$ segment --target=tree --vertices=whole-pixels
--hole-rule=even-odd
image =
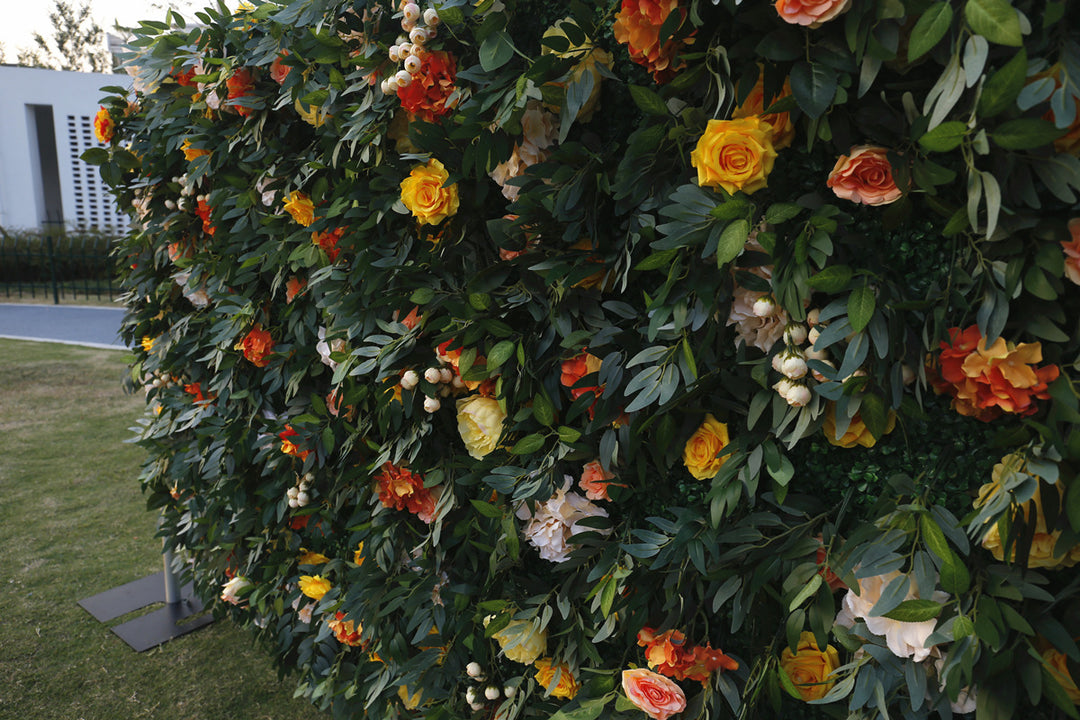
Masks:
[[[91,16],[89,0],[83,0],[78,9],[65,0],[54,0],[53,11],[49,14],[52,30],[50,41],[35,31],[33,38],[36,48],[19,48],[18,63],[25,66],[50,68],[62,70],[100,72],[110,72],[112,64],[111,56],[103,45],[104,33]]]

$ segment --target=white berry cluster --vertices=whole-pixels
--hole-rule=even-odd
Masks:
[[[165,207],[170,210],[181,209],[194,209],[199,200],[206,202],[209,195],[201,194],[196,194],[196,183],[192,181],[186,173],[185,174],[171,178],[172,182],[180,185],[180,197],[178,201],[174,201],[170,199],[165,200]]]
[[[313,479],[313,475],[309,472],[304,474],[302,478],[298,478],[298,484],[288,489],[286,493],[289,507],[294,509],[303,507],[309,504],[311,498],[310,489],[310,485]]]
[[[808,375],[820,382],[826,380],[824,376],[808,367],[808,360],[818,360],[831,366],[827,352],[814,350],[813,345],[819,335],[818,324],[819,311],[815,309],[808,313],[807,322],[811,329],[801,323],[792,322],[785,327],[783,336],[785,348],[772,357],[772,368],[783,376],[773,387],[788,404],[794,407],[803,407],[811,401],[812,393],[808,383]],[[776,305],[772,298],[767,296],[758,300],[754,306],[755,315],[760,310],[765,313],[776,312]],[[759,317],[769,317],[768,313],[763,315]]]
[[[151,389],[160,389],[173,386],[177,384],[175,379],[167,374],[159,371],[145,373],[143,377],[144,392],[148,394]]]
[[[401,27],[408,35],[398,36],[396,44],[390,46],[388,50],[389,59],[396,63],[400,62],[402,69],[382,81],[381,86],[382,92],[388,95],[396,93],[399,87],[408,87],[414,78],[420,71],[425,50],[425,44],[437,36],[437,27],[440,21],[438,13],[433,7],[429,7],[421,13],[420,5],[412,1],[401,4]]]
[[[464,387],[461,378],[453,372],[452,368],[445,366],[439,367],[429,367],[424,372],[423,379],[428,383],[435,386],[435,395],[426,395],[424,402],[424,408],[426,412],[433,413],[440,409],[441,405],[440,397],[446,397],[450,395],[453,389],[459,389]],[[420,377],[416,370],[410,369],[403,373],[400,383],[403,390],[411,390],[417,387],[420,381]]]
[[[466,675],[477,684],[467,687],[465,694],[465,700],[474,712],[483,709],[485,700],[489,702],[499,700],[502,696],[508,699],[515,696],[517,688],[511,685],[504,686],[501,691],[496,685],[486,684],[486,677],[481,666],[477,662],[473,661],[466,666]]]

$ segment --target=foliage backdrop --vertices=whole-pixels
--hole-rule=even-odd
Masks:
[[[86,153],[139,223],[120,249],[129,310],[124,331],[143,346],[131,377],[147,389],[142,484],[203,593],[258,635],[309,698],[341,717],[641,717],[772,717],[809,701],[832,717],[1012,716],[1031,704],[1076,716],[1076,599],[1080,514],[1077,361],[1080,222],[1071,222],[1080,189],[1077,15],[1063,2],[625,0],[607,3],[445,0],[432,5],[304,0],[201,12],[190,29],[177,15],[141,26],[128,61],[136,91],[109,88],[96,126],[110,148]]]

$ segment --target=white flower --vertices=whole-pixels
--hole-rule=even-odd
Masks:
[[[975,712],[977,704],[977,689],[973,686],[965,686],[958,691],[958,695],[956,701],[950,701],[950,707],[953,712],[959,714],[965,714]],[[941,655],[939,651],[935,648],[936,659],[934,661],[935,668],[939,679],[939,688],[941,692],[945,693],[946,681],[942,673],[945,659]]]
[[[925,647],[926,640],[935,631],[936,619],[919,622],[906,622],[868,615],[884,590],[893,579],[902,575],[898,571],[859,580],[859,595],[850,589],[842,600],[841,609],[836,618],[836,623],[851,628],[857,618],[861,618],[870,632],[884,637],[889,650],[901,658],[911,657],[914,662],[922,662],[930,655],[932,648]],[[919,589],[911,577],[911,584],[904,600],[919,599]],[[948,594],[934,590],[930,599],[940,603],[948,601]]]
[[[234,605],[239,605],[241,602],[239,594],[252,586],[252,583],[243,576],[237,576],[224,583],[220,599]]]
[[[501,187],[503,196],[510,200],[515,200],[520,190],[519,186],[506,184],[508,180],[521,176],[529,166],[545,160],[548,155],[548,149],[554,144],[558,134],[558,118],[553,114],[543,109],[542,104],[536,100],[529,100],[521,120],[523,137],[520,143],[515,144],[511,157],[506,161],[498,165],[489,175]]]
[[[325,339],[327,331],[326,327],[319,327],[318,334],[319,341],[316,345],[316,350],[320,356],[322,362],[333,370],[337,369],[339,363],[331,359],[332,352],[344,352],[346,349],[346,344],[344,339],[334,339],[328,343]]]
[[[545,502],[538,504],[534,515],[525,502],[515,511],[519,518],[527,521],[523,531],[530,543],[538,549],[541,558],[554,562],[566,562],[573,547],[569,540],[572,535],[592,530],[607,536],[611,529],[598,530],[579,524],[582,520],[592,517],[608,517],[608,513],[579,494],[569,491],[573,481],[570,476],[565,476],[564,486]]]

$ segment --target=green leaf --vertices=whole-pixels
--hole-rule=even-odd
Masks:
[[[434,297],[435,293],[433,289],[426,287],[414,290],[409,301],[417,305],[423,305],[429,303]]]
[[[750,222],[744,219],[739,219],[728,224],[724,229],[719,238],[716,251],[718,267],[728,263],[736,258],[742,251],[748,238],[750,229]]]
[[[954,640],[959,640],[974,634],[974,624],[968,616],[961,615],[956,617],[952,629]]]
[[[789,612],[800,606],[803,602],[815,593],[822,583],[822,576],[819,574],[814,574],[810,579],[803,587],[793,598],[790,602],[788,608]]]
[[[1022,45],[1023,39],[1019,18],[1016,11],[1007,0],[968,0],[965,6],[965,17],[968,24],[974,32],[985,37],[988,41],[1003,45],[1018,47]]]
[[[637,107],[647,114],[662,116],[669,116],[668,108],[662,98],[655,92],[650,89],[639,86],[629,85],[628,88],[632,98]]]
[[[503,513],[501,509],[490,503],[475,499],[470,499],[470,502],[475,509],[482,515],[486,517],[495,518],[501,517]]]
[[[503,340],[496,344],[489,353],[487,359],[487,370],[494,370],[504,364],[515,352],[516,345],[513,341]]]
[[[799,107],[809,116],[814,119],[819,118],[830,107],[836,94],[838,78],[835,70],[823,64],[800,61],[793,66],[790,75],[792,92]]]
[[[950,553],[941,566],[940,581],[941,587],[947,592],[955,594],[966,592],[970,585],[970,573],[962,560],[954,553]]]
[[[1021,118],[1001,123],[990,135],[991,139],[1000,147],[1007,150],[1022,150],[1040,147],[1051,143],[1062,135],[1064,131],[1057,128],[1049,121],[1039,118]]]
[[[512,454],[519,455],[531,454],[542,448],[545,442],[545,436],[539,433],[535,433],[526,436],[517,441],[510,451]]]
[[[807,283],[816,290],[826,293],[837,293],[847,287],[853,275],[852,269],[846,265],[832,265],[825,268],[808,279]]]
[[[633,268],[634,270],[645,271],[669,267],[672,261],[678,254],[678,248],[669,248],[671,249],[661,250],[646,257]]]
[[[961,144],[968,131],[966,123],[959,121],[948,121],[940,124],[932,130],[921,136],[917,142],[926,150],[932,152],[945,152],[953,150]]]
[[[802,207],[794,203],[776,203],[769,206],[765,214],[765,219],[767,223],[775,225],[796,217],[802,211]]]
[[[946,539],[944,532],[929,513],[924,513],[919,516],[919,522],[922,539],[927,548],[943,561],[948,559],[953,553]]]
[[[80,158],[85,162],[91,165],[101,165],[109,160],[109,154],[106,149],[98,147],[92,147],[83,152]]]
[[[944,36],[951,26],[954,14],[950,2],[938,2],[928,8],[920,17],[911,32],[908,50],[908,62],[912,62],[932,49]]]
[[[912,599],[903,602],[892,610],[884,614],[883,617],[903,622],[921,622],[938,617],[943,609],[942,605],[934,601],[922,599]]]
[[[1025,49],[1021,48],[1012,59],[988,77],[982,88],[977,107],[977,114],[983,118],[992,117],[1008,109],[1013,106],[1025,83],[1028,61]]]
[[[577,441],[581,436],[581,432],[573,428],[565,426],[560,426],[557,430],[561,442],[571,444]]]
[[[514,55],[514,49],[510,35],[504,29],[487,36],[482,43],[479,52],[479,57],[482,68],[487,72],[493,72],[508,62]]]
[[[875,292],[869,286],[863,286],[854,289],[849,296],[847,306],[849,321],[854,332],[861,332],[868,324],[873,315],[876,305]]]
[[[548,426],[553,425],[554,419],[554,409],[551,401],[544,392],[539,392],[534,396],[532,409],[534,417],[543,425]]]
[[[876,440],[884,436],[888,422],[888,414],[881,396],[867,393],[863,397],[859,411],[861,417],[866,427]]]

